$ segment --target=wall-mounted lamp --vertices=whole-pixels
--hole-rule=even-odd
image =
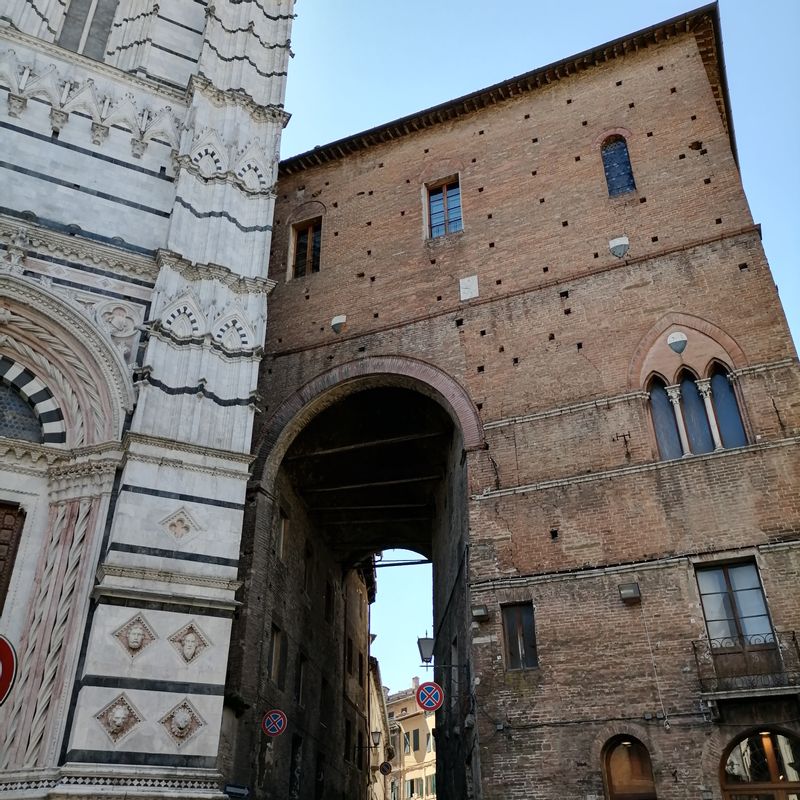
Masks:
[[[625,605],[633,605],[641,603],[641,595],[638,583],[632,582],[633,583],[620,584],[618,587],[620,598]]]
[[[433,658],[434,640],[432,637],[419,637],[417,641],[420,656],[424,664],[430,664]]]
[[[488,607],[484,604],[471,606],[471,616],[474,621],[479,622],[484,622],[488,620],[490,615]]]

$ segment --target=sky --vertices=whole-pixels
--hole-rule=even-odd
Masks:
[[[298,0],[292,38],[295,57],[290,63],[285,107],[293,115],[282,139],[283,158],[463,95],[673,17],[702,4],[691,0],[563,0],[559,3],[519,0],[495,3],[473,0]],[[733,119],[743,181],[755,222],[762,224],[763,242],[796,342],[800,336],[800,282],[796,255],[800,250],[800,88],[800,64],[794,55],[800,39],[800,0],[720,0],[723,41]],[[430,568],[379,569],[378,600],[373,612],[377,637],[374,652],[381,661],[382,677],[393,692],[409,686],[412,677],[420,673],[416,639],[430,624]],[[401,616],[416,623],[414,633],[382,630]]]

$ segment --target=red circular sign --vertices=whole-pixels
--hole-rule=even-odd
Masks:
[[[444,692],[441,686],[435,682],[431,681],[420,684],[416,692],[416,700],[419,707],[426,711],[436,711],[441,707],[444,701]]]
[[[269,711],[264,715],[261,726],[264,733],[269,736],[274,737],[281,735],[285,731],[287,724],[287,718],[285,713],[277,708]]]
[[[0,634],[0,707],[9,695],[15,681],[17,670],[17,659],[15,651],[9,640]]]

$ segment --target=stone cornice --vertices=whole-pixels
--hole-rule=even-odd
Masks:
[[[144,581],[195,586],[234,592],[242,586],[242,581],[212,576],[154,569],[138,566],[134,567],[115,564],[103,564],[98,567],[97,574],[98,579],[102,581],[107,577],[112,577],[137,581]]]
[[[88,265],[97,265],[154,283],[158,273],[158,267],[152,259],[132,254],[116,248],[79,237],[73,237],[43,228],[35,223],[0,215],[0,240],[7,242],[12,240],[21,229],[24,233],[32,251],[42,251],[77,260]],[[36,252],[30,254],[35,258]]]
[[[249,198],[261,198],[273,199],[277,197],[275,185],[264,188],[253,188],[246,186],[240,177],[232,170],[208,176],[202,174],[189,155],[175,156],[173,162],[179,167],[203,184],[215,183],[222,184],[226,183],[232,185]]]
[[[123,447],[127,450],[131,450],[136,444],[172,452],[182,452],[194,455],[228,461],[241,464],[249,468],[255,456],[251,454],[190,444],[170,439],[132,432],[128,432],[123,439]],[[139,458],[138,451],[132,454],[132,458]],[[246,473],[237,473],[238,477]]]
[[[265,106],[258,103],[243,89],[219,89],[204,74],[200,73],[190,76],[187,94],[190,98],[196,90],[216,106],[235,105],[246,110],[255,122],[277,122],[283,128],[287,125],[291,115],[281,107],[272,105]]]
[[[22,32],[4,21],[0,21],[0,39],[25,45],[33,50],[85,70],[89,74],[97,74],[119,83],[138,88],[171,102],[186,106],[186,94],[179,90],[170,88],[154,81],[136,76],[115,67],[65,49],[57,45]]]
[[[273,279],[258,277],[247,277],[238,275],[228,268],[220,265],[212,264],[195,264],[175,253],[167,250],[159,250],[156,257],[159,268],[164,266],[172,268],[179,273],[188,281],[215,280],[237,294],[262,294],[269,295],[278,283]]]

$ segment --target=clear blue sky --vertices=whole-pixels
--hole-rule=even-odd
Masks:
[[[298,0],[292,39],[295,58],[290,62],[286,107],[294,115],[284,134],[282,154],[286,157],[456,97],[649,26],[701,5],[687,0],[617,0],[605,3],[589,0],[548,3],[520,0],[497,3],[463,0]],[[800,278],[797,267],[800,239],[798,212],[800,183],[800,72],[796,52],[800,38],[800,0],[720,0],[726,66],[742,176],[755,221],[762,224],[764,245],[796,341],[800,335]],[[376,655],[381,659],[383,680],[394,692],[409,685],[419,662],[414,638],[430,625],[430,604],[412,609],[415,597],[429,598],[430,577],[416,578],[410,568],[379,570]],[[381,620],[386,619],[381,603],[421,622],[414,634],[389,634]],[[427,581],[427,593],[412,588],[419,580]]]

